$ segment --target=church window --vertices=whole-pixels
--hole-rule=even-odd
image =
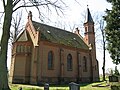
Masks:
[[[83,60],[83,71],[86,72],[87,72],[87,59],[84,55]]]
[[[48,53],[48,69],[53,69],[53,53],[54,52],[50,51]]]
[[[27,51],[27,46],[25,44],[24,49],[25,54]]]
[[[70,54],[68,54],[67,59],[67,70],[70,71],[72,70],[72,55]]]
[[[19,46],[21,47],[21,52],[24,52],[24,46],[23,45]]]
[[[27,52],[31,52],[31,46],[28,46],[27,48]]]
[[[20,45],[18,45],[17,48],[16,52],[20,52]]]
[[[87,33],[87,27],[85,27],[85,33]]]
[[[94,31],[94,27],[92,27],[93,33]]]

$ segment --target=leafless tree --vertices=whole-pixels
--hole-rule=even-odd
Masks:
[[[10,37],[10,30],[12,18],[13,13],[20,9],[21,8],[25,8],[27,9],[29,7],[35,7],[37,10],[40,16],[42,16],[41,12],[42,14],[41,8],[46,9],[48,9],[48,11],[52,11],[51,10],[53,7],[54,9],[58,15],[60,11],[62,14],[63,12],[63,6],[65,6],[65,3],[61,0],[54,0],[56,1],[52,0],[4,0],[0,1],[3,3],[3,12],[0,13],[2,13],[4,18],[3,23],[3,28],[2,30],[3,32],[1,40],[1,46],[0,61],[0,90],[10,90],[8,83],[7,70],[7,55],[8,45],[8,41]]]
[[[99,26],[98,26],[100,31],[101,31],[102,40],[101,38],[102,41],[101,43],[102,43],[103,57],[103,64],[102,68],[103,72],[103,81],[107,80],[105,78],[105,62],[106,62],[105,58],[106,54],[105,56],[106,47],[106,43],[105,30],[105,26],[103,18],[98,21]],[[102,17],[102,16],[101,15],[101,17]]]
[[[12,21],[11,26],[12,27],[10,31],[10,41],[13,42],[15,41],[18,35],[22,30],[23,32],[24,25],[22,23],[22,10],[21,12],[17,12],[16,16],[14,17],[12,17]]]

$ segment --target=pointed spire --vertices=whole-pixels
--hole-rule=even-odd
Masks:
[[[94,22],[91,15],[90,11],[88,7],[88,4],[87,7],[87,12],[86,19],[85,23],[91,22],[89,23],[94,23]]]

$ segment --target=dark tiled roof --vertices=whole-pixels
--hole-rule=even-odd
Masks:
[[[32,22],[35,29],[41,32],[41,38],[42,40],[46,40],[50,42],[61,44],[68,46],[79,48],[84,49],[88,49],[88,47],[83,40],[83,38],[82,37],[77,35],[77,34],[70,32],[67,31],[62,29],[57,28],[43,24],[33,21]]]

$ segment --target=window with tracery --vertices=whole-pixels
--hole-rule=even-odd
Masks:
[[[67,70],[70,71],[74,68],[73,67],[72,56],[73,55],[69,54],[67,56]]]
[[[86,72],[87,72],[87,59],[84,55],[83,60],[83,71]]]
[[[50,51],[48,53],[48,69],[53,69],[53,53],[54,52]]]

